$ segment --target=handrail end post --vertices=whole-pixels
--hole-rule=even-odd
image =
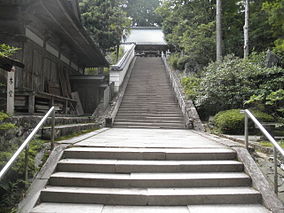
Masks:
[[[28,169],[29,165],[28,166],[29,162],[29,146],[28,144],[25,148],[25,162],[24,177],[24,182],[25,188],[28,188],[28,171],[29,167]]]
[[[274,169],[274,190],[275,194],[278,194],[278,176],[277,165],[278,167],[277,162],[277,150],[275,146],[273,146],[273,153]]]
[[[52,115],[52,119],[51,134],[51,149],[52,151],[54,147],[55,135],[55,109],[53,109]]]
[[[248,116],[245,112],[244,110],[245,116],[245,128],[244,132],[245,136],[245,146],[248,151],[249,146],[249,142],[248,127]]]

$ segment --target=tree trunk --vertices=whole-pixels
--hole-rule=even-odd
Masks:
[[[244,58],[247,58],[249,54],[249,0],[244,0],[245,6],[245,24],[243,28],[244,28]]]
[[[221,21],[222,15],[222,0],[217,0],[216,3],[216,59],[217,61],[221,61],[222,59],[222,19]]]

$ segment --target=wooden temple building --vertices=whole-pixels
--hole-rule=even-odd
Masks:
[[[14,106],[15,112],[26,113],[39,113],[46,112],[51,105],[55,105],[58,113],[69,114],[74,114],[78,113],[78,102],[82,102],[84,113],[91,114],[98,103],[102,92],[100,85],[104,83],[104,77],[93,77],[85,83],[80,82],[77,84],[76,80],[72,80],[72,86],[70,79],[74,79],[74,76],[84,76],[84,71],[86,67],[105,67],[109,66],[107,61],[97,46],[82,26],[80,19],[80,14],[78,4],[78,0],[0,0],[0,43],[4,43],[21,49],[12,57],[26,66],[23,68],[17,67],[14,74],[15,78],[14,82]],[[0,68],[0,82],[7,83],[7,72]]]

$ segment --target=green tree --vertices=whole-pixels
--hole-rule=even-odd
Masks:
[[[123,9],[126,2],[123,0],[83,0],[80,4],[80,8],[81,12],[83,25],[84,25],[90,34],[94,41],[98,42],[99,47],[104,51],[106,51],[114,47],[119,44],[122,36],[125,29],[129,28],[130,24],[130,20],[127,16]]]
[[[281,53],[284,54],[284,1],[282,0],[273,0],[269,1],[265,1],[263,4],[263,9],[268,15],[268,20],[273,30],[273,34],[276,38],[276,40],[274,42],[276,51]]]
[[[162,6],[157,9],[157,13],[160,14],[163,19],[162,27],[167,41],[176,48],[177,51],[182,51],[192,61],[196,61],[202,66],[207,65],[211,60],[215,60],[215,17],[214,4],[209,0],[192,1],[178,0],[165,0],[162,5]]]
[[[160,25],[161,21],[161,20],[160,16],[155,13],[156,8],[158,8],[160,4],[160,0],[128,0],[127,2],[127,6],[125,10],[130,18],[131,17],[133,26],[153,26]]]

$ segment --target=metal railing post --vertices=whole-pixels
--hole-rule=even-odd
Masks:
[[[25,160],[25,179],[28,179],[28,146],[30,142],[43,125],[49,116],[55,111],[54,105],[45,115],[33,130],[21,145],[18,149],[13,155],[3,168],[1,169],[0,174],[0,181],[2,180],[4,176],[12,166],[22,152],[23,151],[25,150],[26,151]]]
[[[52,121],[51,126],[51,150],[55,149],[54,148],[55,133],[55,110],[53,110],[52,115],[52,119],[51,123]]]
[[[245,146],[248,151],[249,142],[248,127],[248,116],[246,112],[244,112],[245,116],[245,131],[244,129],[245,137]]]
[[[277,195],[278,193],[278,176],[277,165],[278,167],[277,162],[277,150],[275,146],[273,146],[273,153],[274,169],[274,190]]]
[[[28,144],[25,148],[25,161],[24,176],[25,186],[27,189],[28,185],[28,171],[29,167],[28,169],[29,159],[29,146]]]

